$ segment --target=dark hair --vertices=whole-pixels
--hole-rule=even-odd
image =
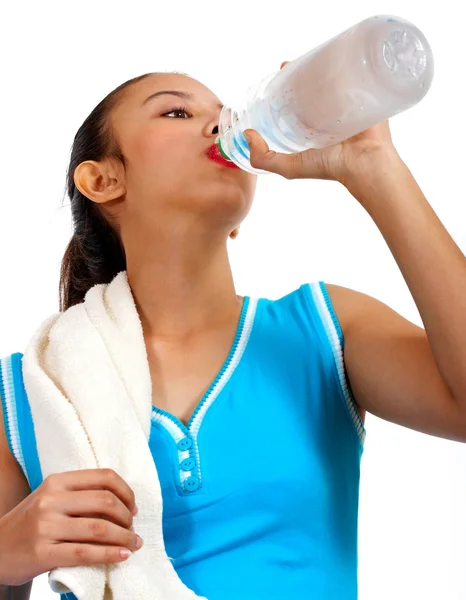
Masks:
[[[74,183],[74,172],[79,164],[87,160],[99,161],[106,157],[115,157],[124,164],[124,158],[113,136],[109,117],[112,110],[119,102],[122,90],[152,74],[148,73],[127,81],[108,94],[94,109],[82,124],[74,138],[67,175],[67,194],[70,200],[74,233],[67,247],[61,263],[59,290],[60,311],[65,311],[70,307],[83,301],[88,290],[97,284],[110,282],[121,271],[126,270],[126,260],[124,250],[117,232],[111,225],[100,207],[81,193]]]

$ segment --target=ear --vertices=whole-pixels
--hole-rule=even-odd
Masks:
[[[119,162],[105,158],[103,161],[86,161],[79,164],[74,173],[74,181],[76,186],[83,195],[95,202],[101,204],[114,200],[123,196],[126,191],[123,166]]]
[[[229,234],[229,236],[231,239],[235,239],[238,236],[239,232],[239,227],[238,227]]]

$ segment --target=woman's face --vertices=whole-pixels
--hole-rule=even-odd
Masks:
[[[129,87],[111,116],[112,128],[125,160],[125,191],[124,213],[120,216],[123,229],[125,218],[137,223],[150,223],[166,231],[190,232],[197,230],[228,235],[240,224],[251,208],[257,177],[242,170],[228,168],[209,159],[207,154],[209,149],[215,142],[221,106],[219,99],[201,83],[187,76],[174,74],[151,75]]]

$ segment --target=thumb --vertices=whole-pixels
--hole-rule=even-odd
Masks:
[[[252,167],[281,175],[286,178],[290,178],[289,169],[291,165],[289,159],[291,155],[279,153],[270,150],[267,143],[258,132],[252,129],[246,129],[243,134],[248,144],[250,152],[250,163]]]

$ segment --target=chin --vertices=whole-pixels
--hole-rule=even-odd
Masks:
[[[252,204],[253,196],[250,192],[239,186],[217,185],[205,185],[202,193],[196,196],[191,195],[186,204],[186,209],[192,212],[197,212],[200,214],[210,213],[216,224],[220,221],[225,222],[232,223],[232,231],[236,223],[240,223],[248,213]]]

